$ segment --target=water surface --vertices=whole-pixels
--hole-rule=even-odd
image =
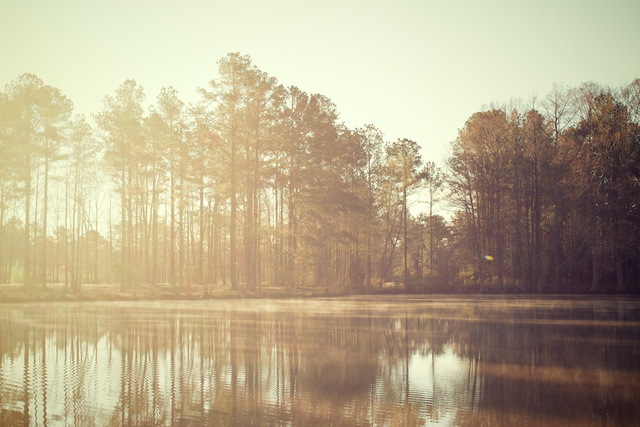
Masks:
[[[300,300],[242,300],[171,302],[0,304],[0,425],[377,425],[631,425],[640,423],[640,301],[612,298],[455,298],[387,296]]]

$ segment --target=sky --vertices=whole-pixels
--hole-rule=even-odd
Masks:
[[[335,102],[342,121],[352,129],[371,123],[384,132],[387,142],[406,137],[421,144],[423,159],[444,165],[449,146],[470,115],[491,104],[502,104],[516,98],[526,105],[547,95],[555,83],[573,87],[591,81],[614,88],[624,87],[640,76],[640,0],[539,0],[533,1],[329,0],[244,0],[222,1],[109,0],[0,0],[0,90],[23,73],[35,73],[47,84],[57,87],[74,102],[75,112],[89,116],[101,110],[103,99],[128,78],[142,85],[146,94],[145,107],[153,104],[162,86],[173,86],[186,103],[198,102],[197,87],[205,87],[217,74],[217,62],[230,51],[250,55],[256,66],[286,86],[293,85],[308,93],[321,93]]]

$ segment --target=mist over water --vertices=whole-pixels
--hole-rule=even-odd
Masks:
[[[398,296],[300,300],[260,300],[0,305],[0,425],[160,425],[183,424],[206,425],[476,425],[628,425],[640,422],[640,301],[611,298],[581,299],[477,297],[431,298]]]

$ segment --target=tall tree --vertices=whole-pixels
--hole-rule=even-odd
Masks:
[[[169,218],[168,271],[168,280],[170,284],[176,285],[176,226],[177,222],[176,205],[179,195],[179,187],[182,177],[181,170],[185,160],[181,158],[184,153],[185,113],[184,103],[178,97],[178,93],[174,88],[162,88],[157,98],[157,111],[160,120],[156,123],[160,129],[160,134],[164,136],[160,149],[166,159],[169,176]]]
[[[304,185],[302,173],[305,167],[306,155],[310,150],[308,136],[305,126],[305,119],[309,105],[309,95],[295,87],[289,87],[286,93],[281,134],[282,168],[283,191],[282,195],[286,194],[287,227],[284,264],[286,273],[286,283],[288,287],[292,287],[296,284],[297,260],[300,256],[298,250],[300,215],[299,208],[301,191]],[[284,203],[280,212],[284,217]]]
[[[237,240],[238,208],[238,198],[240,187],[240,177],[242,138],[241,132],[247,103],[246,90],[247,71],[255,69],[249,56],[236,53],[231,53],[219,61],[218,77],[209,83],[211,91],[200,89],[201,96],[213,107],[215,119],[213,140],[224,150],[226,157],[225,171],[228,177],[230,206],[229,227],[229,258],[230,280],[232,289],[238,289],[238,244]]]
[[[88,185],[98,169],[96,159],[98,151],[98,143],[95,137],[94,131],[84,116],[78,116],[71,122],[68,141],[68,168],[66,184],[66,197],[71,191],[71,207],[65,202],[65,225],[61,233],[64,244],[65,286],[70,281],[73,289],[79,289],[81,274],[80,269],[82,224],[85,220],[84,213],[86,209],[85,198],[88,191]],[[72,236],[67,236],[70,229]],[[72,215],[69,219],[69,210]]]
[[[260,279],[260,200],[263,193],[265,180],[265,157],[270,140],[274,139],[275,129],[275,115],[280,111],[283,94],[283,88],[278,84],[276,79],[259,70],[254,66],[249,66],[244,72],[243,79],[246,89],[246,108],[243,126],[244,152],[244,191],[245,199],[244,220],[245,274],[247,288],[255,288]]]
[[[105,146],[105,162],[109,165],[111,175],[118,184],[121,198],[121,241],[120,264],[120,282],[123,289],[129,284],[132,275],[133,235],[132,187],[136,170],[136,159],[144,142],[142,125],[143,109],[141,105],[144,99],[143,88],[133,80],[127,80],[118,87],[114,96],[107,96],[104,100],[103,110],[96,117],[96,122],[103,132],[103,142]]]
[[[11,266],[12,265],[9,259],[9,245],[6,243],[9,241],[8,230],[9,225],[6,221],[10,206],[12,202],[20,197],[16,182],[16,175],[19,173],[18,168],[20,153],[17,146],[17,142],[14,131],[13,115],[15,114],[12,104],[7,93],[0,91],[0,283],[5,283],[8,279]]]
[[[373,242],[374,226],[377,215],[377,194],[380,183],[379,173],[382,169],[384,142],[383,133],[373,125],[367,125],[363,128],[355,131],[360,135],[364,158],[364,163],[363,170],[366,192],[366,206],[365,249],[366,258],[365,277],[365,285],[369,288],[372,284],[372,277],[373,273],[372,262]]]
[[[475,255],[480,288],[484,291],[484,260],[495,260],[498,289],[503,287],[505,247],[505,201],[509,166],[507,148],[509,125],[504,111],[495,109],[472,115],[453,144],[453,155],[449,162],[452,176],[450,183],[452,189],[462,203],[468,216],[472,246]]]
[[[17,180],[24,184],[24,207],[24,284],[29,287],[33,285],[31,254],[31,219],[30,215],[31,209],[32,187],[33,161],[37,155],[37,147],[43,131],[42,111],[47,99],[46,93],[47,89],[42,80],[33,74],[23,74],[6,87],[5,111],[11,115],[8,120],[11,144],[15,146],[18,154],[15,158],[23,175]]]
[[[546,193],[551,187],[548,182],[544,182],[546,174],[542,171],[549,171],[551,160],[551,133],[543,116],[537,110],[529,110],[525,116],[522,125],[521,133],[524,154],[524,158],[529,162],[529,185],[531,193],[531,236],[532,248],[531,257],[533,261],[533,281],[538,292],[542,292],[544,284],[543,267],[543,257],[545,252],[543,248],[543,219],[542,215],[546,202],[549,198]]]
[[[436,240],[435,225],[436,219],[433,212],[434,205],[438,200],[439,195],[446,178],[443,171],[432,160],[425,163],[424,173],[425,187],[428,193],[429,217],[429,268],[433,271],[434,255],[434,249],[436,245]]]
[[[584,206],[585,224],[590,248],[592,267],[592,282],[591,291],[595,292],[599,291],[603,264],[606,259],[611,259],[615,268],[617,291],[623,291],[625,282],[623,265],[634,251],[633,244],[632,219],[637,208],[634,200],[638,193],[638,173],[640,162],[640,137],[638,124],[631,122],[629,112],[625,106],[616,100],[610,91],[591,86],[583,86],[580,93],[583,111],[582,119],[570,133],[571,143],[567,148],[577,154],[571,162],[572,183],[577,202]]]
[[[45,287],[47,283],[47,242],[48,238],[47,233],[48,206],[49,198],[48,194],[49,186],[49,172],[51,164],[59,159],[60,153],[60,149],[65,137],[64,133],[69,121],[73,106],[70,100],[57,89],[46,86],[43,96],[43,103],[40,114],[42,119],[41,151],[44,162],[44,185],[43,218],[42,233],[43,237],[42,260],[42,286]]]
[[[403,249],[404,253],[403,262],[403,282],[407,285],[408,273],[408,241],[407,237],[408,197],[419,184],[424,176],[424,172],[422,169],[422,160],[419,152],[420,148],[418,144],[414,141],[406,139],[399,139],[387,148],[387,170],[397,181],[400,187],[401,193],[402,220],[403,234]]]
[[[565,214],[564,197],[560,183],[562,178],[566,175],[566,163],[561,160],[560,153],[564,132],[572,122],[576,112],[574,105],[573,98],[564,87],[555,84],[552,90],[543,102],[543,106],[551,131],[551,144],[552,158],[547,173],[556,184],[553,188],[554,217],[552,229],[553,271],[553,281],[554,291],[558,292],[562,287],[561,267],[562,241],[562,225]]]

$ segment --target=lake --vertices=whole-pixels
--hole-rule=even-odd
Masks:
[[[346,425],[408,426],[413,425],[640,425],[640,299],[571,297],[564,298],[376,296],[296,300],[232,300],[24,304],[0,304],[0,425]]]

